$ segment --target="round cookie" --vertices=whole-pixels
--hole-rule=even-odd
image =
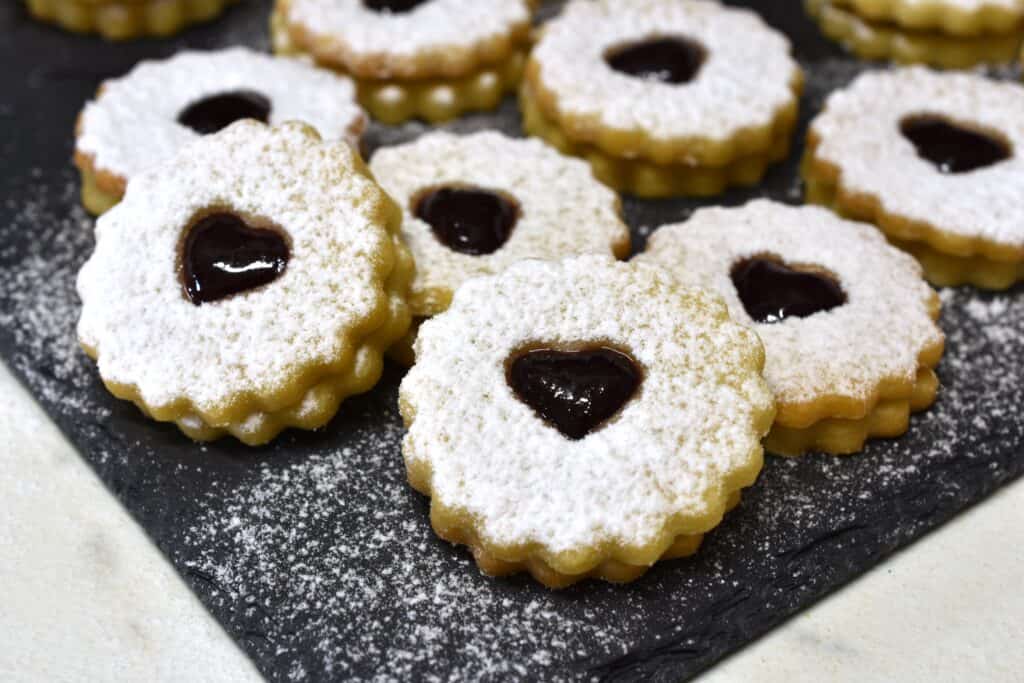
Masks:
[[[498,272],[525,258],[557,259],[577,254],[594,253],[626,258],[630,250],[630,234],[621,217],[619,196],[595,180],[587,163],[563,156],[539,141],[508,138],[500,133],[487,131],[461,137],[443,132],[429,133],[408,144],[378,150],[369,163],[376,180],[403,209],[402,236],[414,255],[417,266],[409,302],[414,316],[423,319],[447,309],[454,291],[470,277]],[[398,356],[411,360],[406,352]]]
[[[405,299],[414,266],[398,234],[401,213],[372,180],[357,153],[346,142],[323,143],[313,128],[294,122],[275,128],[244,120],[184,148],[179,155],[131,178],[123,201],[97,220],[95,251],[78,274],[78,290],[83,305],[77,331],[81,345],[96,361],[105,386],[117,397],[131,401],[155,420],[175,422],[188,436],[202,441],[230,433],[250,446],[266,442],[287,426],[313,430],[329,421],[345,397],[370,389],[381,375],[383,351],[409,328],[409,314]]]
[[[1017,151],[1024,149],[1024,123],[1019,115],[1024,107],[1024,86],[964,73],[937,73],[918,66],[889,71],[867,73],[829,97],[823,111],[811,124],[803,172],[809,201],[824,204],[847,216],[876,224],[892,242],[916,255],[932,283],[942,286],[968,283],[988,289],[1005,289],[1024,277],[1024,224],[1014,218],[1024,199],[1024,160]]]
[[[78,33],[97,33],[107,40],[123,40],[148,36],[168,36],[177,32],[189,25],[214,19],[227,7],[239,0],[25,0],[29,14],[39,20],[55,24],[66,30]]]
[[[469,280],[457,291],[448,310],[423,323],[416,345],[417,362],[401,383],[400,408],[408,429],[402,450],[412,486],[431,497],[431,524],[441,538],[470,546],[481,570],[492,575],[526,570],[547,586],[561,587],[591,576],[619,582],[636,579],[657,560],[696,552],[701,535],[715,527],[743,488],[752,485],[762,466],[761,440],[775,415],[770,392],[761,374],[765,356],[755,333],[731,321],[721,299],[706,290],[683,288],[662,269],[588,254],[558,262],[531,260],[521,262],[496,275]]]
[[[365,115],[355,101],[355,87],[349,79],[295,60],[272,57],[239,47],[212,52],[183,51],[166,60],[141,62],[123,77],[105,81],[94,100],[88,102],[78,118],[74,160],[83,177],[82,201],[92,213],[102,213],[120,200],[129,178],[175,155],[184,145],[244,117],[274,124],[297,119],[314,126],[328,140],[344,139],[356,146],[367,122]]]
[[[271,22],[272,42],[277,53],[309,55],[319,64],[351,75],[357,82],[360,102],[377,119],[390,125],[418,117],[434,123],[454,118],[466,112],[493,109],[519,82],[529,44],[532,15],[537,0],[277,0]]]
[[[1000,33],[973,35],[958,35],[900,27],[894,24],[866,19],[836,0],[804,0],[808,14],[817,21],[823,33],[862,59],[889,60],[905,64],[921,63],[940,68],[961,69],[983,64],[998,64],[1011,62],[1017,57],[1024,35],[1018,22],[1009,30]]]
[[[765,444],[770,452],[795,456],[811,450],[848,454],[861,450],[867,437],[894,437],[907,431],[909,412],[925,409],[935,398],[939,382],[933,370],[943,353],[944,336],[936,324],[941,306],[937,294],[922,280],[920,267],[910,256],[891,246],[873,226],[842,220],[820,207],[792,207],[760,199],[736,209],[710,208],[697,211],[688,222],[660,227],[637,260],[665,267],[686,284],[711,288],[723,296],[734,319],[751,326],[762,338],[767,356],[765,375],[774,393],[779,413]]]
[[[966,36],[997,35],[1019,30],[1024,19],[1024,2],[1020,0],[832,0],[836,6],[846,8],[863,18],[875,22],[883,23],[914,31],[931,31],[952,36]]]
[[[588,159],[598,178],[615,188],[642,196],[715,195],[731,185],[750,185],[759,182],[768,164],[787,156],[804,78],[786,39],[752,12],[694,0],[642,0],[626,3],[609,0],[571,0],[561,15],[547,24],[529,59],[520,95],[525,129],[565,151]]]

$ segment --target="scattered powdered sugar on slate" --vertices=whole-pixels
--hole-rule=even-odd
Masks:
[[[1022,370],[1015,360],[1024,352],[1024,299],[1018,291],[993,296],[948,289],[943,295],[950,350],[938,369],[944,383],[937,406],[913,418],[911,433],[899,440],[871,442],[864,454],[848,457],[769,458],[760,480],[694,559],[664,563],[628,588],[590,582],[564,592],[551,592],[524,578],[495,580],[480,575],[467,551],[437,540],[429,528],[426,499],[408,489],[400,454],[401,431],[391,378],[354,414],[330,428],[346,434],[344,446],[319,445],[311,455],[263,462],[243,479],[218,481],[207,494],[175,555],[196,588],[268,672],[289,671],[281,680],[336,678],[491,680],[581,678],[644,673],[648,668],[707,655],[731,639],[726,624],[741,624],[757,610],[775,609],[780,620],[794,604],[856,574],[890,550],[956,511],[966,496],[975,497],[1021,468],[1005,446],[1024,443],[1021,425],[1004,414],[1024,402]],[[997,347],[986,332],[994,325],[1004,329]]]
[[[938,370],[943,383],[936,406],[912,419],[910,432],[899,440],[871,442],[864,453],[850,457],[769,458],[761,478],[694,558],[664,563],[627,588],[592,582],[554,593],[522,577],[494,581],[480,575],[467,552],[436,539],[429,527],[426,500],[408,488],[398,447],[402,431],[395,404],[398,373],[393,367],[369,396],[347,402],[341,416],[319,434],[286,433],[268,449],[248,450],[229,440],[197,448],[172,428],[147,421],[132,406],[108,396],[73,336],[79,308],[74,292],[74,273],[92,249],[91,221],[77,206],[77,182],[69,165],[71,112],[57,170],[20,173],[0,209],[0,347],[3,358],[81,448],[84,456],[184,575],[204,602],[271,680],[375,679],[386,680],[551,680],[607,677],[674,680],[693,674],[984,495],[1022,471],[1024,383],[1024,286],[996,295],[960,289],[942,292],[948,351]],[[205,48],[234,43],[265,44],[267,3],[246,3],[227,13],[225,22],[174,41],[178,46],[200,34]],[[644,202],[628,199],[623,203],[639,249],[651,228],[685,219],[701,203],[687,200]],[[849,59],[808,62],[808,86],[802,106],[803,122],[816,113],[825,94],[862,70]],[[761,195],[797,202],[796,149],[788,163],[771,169],[762,188],[730,192],[713,203],[733,205]],[[444,128],[467,132],[493,126],[513,135],[520,129],[514,101],[508,99],[496,115],[469,116]],[[392,144],[429,130],[420,123],[394,128],[374,127],[371,142]],[[3,149],[21,149],[21,135]]]

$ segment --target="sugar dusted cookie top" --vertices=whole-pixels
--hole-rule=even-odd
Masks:
[[[78,289],[83,305],[78,331],[80,342],[97,361],[105,384],[131,397],[160,419],[178,419],[186,415],[214,426],[261,411],[273,411],[297,404],[311,387],[332,372],[339,373],[352,366],[354,351],[386,316],[385,282],[396,260],[388,222],[395,208],[366,173],[356,152],[345,142],[323,143],[311,127],[293,122],[274,129],[246,120],[187,146],[178,156],[132,178],[123,201],[97,221],[95,251],[79,272]],[[245,263],[217,264],[218,260],[230,261],[237,255],[246,257]]]
[[[810,405],[832,410],[830,398],[855,399],[867,407],[874,403],[881,385],[891,380],[912,386],[922,357],[941,353],[944,337],[936,322],[939,305],[937,294],[923,281],[920,266],[911,256],[889,245],[880,231],[870,225],[842,220],[829,211],[818,207],[791,207],[760,199],[739,208],[710,208],[698,210],[687,222],[661,227],[651,236],[646,251],[635,260],[665,267],[685,284],[710,288],[723,296],[733,318],[754,328],[764,343],[767,357],[765,375],[779,403],[780,420]],[[741,299],[735,277],[737,265],[755,257],[768,257],[800,272],[828,274],[841,289],[846,301],[828,302],[831,308],[808,315],[786,317],[780,322],[760,322],[751,317],[751,305]]]
[[[357,77],[373,79],[402,78],[458,77],[501,59],[515,46],[524,42],[529,34],[533,0],[348,0],[277,0],[283,11],[284,24],[295,46],[314,55],[318,61],[336,66]]]
[[[833,93],[811,127],[812,159],[836,170],[839,191],[849,196],[863,196],[877,203],[879,210],[919,226],[918,232],[936,231],[950,237],[966,255],[976,250],[979,241],[1010,249],[1024,258],[1024,222],[1014,219],[1024,202],[1024,127],[1024,88],[1020,84],[994,81],[979,75],[963,73],[938,73],[919,66],[863,74],[845,89]],[[901,129],[913,119],[952,124],[964,131],[981,133],[1004,146],[1006,155],[971,170],[945,171],[919,153],[912,139]]]
[[[754,333],[731,321],[721,299],[706,291],[682,287],[661,268],[584,255],[560,262],[524,261],[495,276],[472,279],[458,290],[449,310],[423,323],[416,345],[417,362],[402,382],[399,401],[409,429],[402,449],[411,472],[426,472],[433,506],[473,521],[472,536],[497,557],[534,550],[555,570],[576,575],[625,550],[654,561],[680,533],[702,533],[719,523],[728,495],[751,483],[762,465],[760,440],[773,420],[773,401],[761,374],[763,351]],[[641,374],[640,384],[612,418],[573,439],[519,396],[509,377],[524,352],[546,348],[567,352],[607,347],[625,353]]]
[[[583,253],[625,256],[629,252],[630,235],[619,214],[619,200],[616,194],[595,180],[586,162],[564,156],[537,140],[512,139],[496,132],[482,132],[463,137],[435,131],[407,144],[378,150],[369,163],[375,178],[403,209],[403,235],[418,264],[411,297],[415,315],[430,315],[444,310],[457,286],[470,277],[495,273],[525,258],[557,259]],[[454,234],[443,229],[461,221]],[[494,235],[494,221],[499,221],[501,235]],[[504,208],[508,217],[496,215]]]
[[[753,129],[771,129],[780,113],[794,106],[802,77],[786,37],[766,25],[755,13],[698,0],[572,0],[559,17],[545,25],[526,75],[543,109],[570,137],[608,147],[623,147],[625,156],[641,155],[659,161],[686,162],[688,149],[694,164],[722,165],[739,155],[766,151],[768,140],[758,149],[745,149],[747,141],[736,139],[741,133],[751,139]],[[676,41],[658,54],[657,49],[623,58],[623,50],[660,40]],[[690,69],[670,75],[649,60],[669,57],[669,65],[690,61]],[[644,70],[643,78],[623,71],[627,68]],[[626,61],[614,66],[615,55]]]
[[[141,62],[123,77],[105,81],[96,98],[85,106],[79,120],[76,156],[87,157],[93,169],[127,180],[149,167],[172,157],[184,146],[201,137],[201,133],[181,122],[180,118],[193,105],[219,95],[243,93],[250,101],[227,105],[254,115],[265,111],[265,122],[273,125],[292,120],[300,120],[312,125],[326,140],[346,140],[356,145],[366,124],[366,117],[355,101],[355,87],[349,79],[297,60],[273,57],[239,47],[212,52],[184,51],[166,60]],[[202,124],[225,115],[215,102],[204,117],[200,110],[195,120]]]

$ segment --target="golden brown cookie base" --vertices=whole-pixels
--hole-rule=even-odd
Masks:
[[[902,435],[909,428],[909,413],[923,410],[933,403],[939,387],[938,379],[931,367],[924,367],[919,370],[909,396],[898,398],[881,398],[864,418],[858,419],[829,418],[820,420],[805,428],[786,427],[776,423],[764,441],[766,450],[777,455],[798,456],[810,451],[816,451],[839,455],[859,452],[868,438],[890,438]]]
[[[506,94],[514,91],[521,79],[527,52],[526,47],[520,46],[511,50],[498,61],[481,67],[465,75],[450,78],[396,79],[378,80],[354,77],[359,103],[374,118],[386,124],[394,125],[413,119],[422,119],[435,124],[450,120],[469,112],[491,110],[497,107]],[[279,2],[271,19],[271,33],[273,49],[278,54],[299,56],[307,54],[293,42],[284,25],[283,4]],[[338,69],[333,64],[321,63],[325,67]]]
[[[481,571],[493,576],[502,576],[527,571],[538,581],[551,588],[562,588],[588,578],[595,578],[620,583],[632,581],[644,574],[655,562],[687,556],[697,552],[704,534],[718,526],[724,514],[739,504],[742,489],[753,485],[764,463],[760,453],[747,467],[734,473],[709,503],[707,515],[677,521],[674,533],[663,532],[657,541],[643,547],[591,547],[550,555],[533,546],[493,547],[478,536],[472,516],[443,506],[435,499],[431,500],[430,515],[431,525],[438,536],[452,543],[469,546]],[[408,481],[412,487],[428,497],[432,497],[430,465],[406,457]],[[408,404],[402,404],[401,410],[406,426],[416,417]],[[766,420],[772,419],[769,414],[762,417]]]
[[[81,185],[81,196],[82,202],[87,211],[94,215],[101,215],[119,202],[123,196],[123,192],[112,193],[102,187],[95,171],[90,167],[80,167]]]
[[[584,149],[597,151],[606,158],[618,160],[643,160],[642,168],[692,170],[733,168],[753,159],[767,160],[777,151],[780,141],[789,140],[798,118],[800,97],[804,83],[803,74],[798,72],[790,86],[792,99],[777,111],[764,125],[745,128],[726,140],[694,137],[665,139],[653,138],[643,131],[625,131],[602,128],[588,119],[557,112],[557,94],[545,91],[539,83],[539,65],[533,61],[527,61],[520,96],[523,112],[533,111],[534,126],[557,131],[569,143]],[[700,191],[701,184],[697,183],[698,192],[685,194],[718,194],[709,190]],[[641,196],[669,196],[661,193]]]
[[[1014,30],[1020,23],[1021,14],[1003,6],[990,5],[972,9],[952,7],[942,0],[909,3],[902,0],[834,0],[834,4],[870,21],[889,23],[905,29],[919,31],[931,31],[953,36],[979,36],[983,34],[1004,33]]]
[[[785,124],[764,154],[740,158],[722,167],[706,167],[669,163],[661,164],[642,159],[629,159],[610,156],[596,146],[571,141],[541,110],[531,87],[525,83],[520,90],[520,104],[525,132],[544,140],[563,153],[580,157],[589,162],[596,178],[616,190],[647,198],[682,196],[706,197],[720,194],[730,187],[754,186],[760,183],[769,165],[785,158],[790,149],[792,123]]]
[[[838,6],[831,0],[806,0],[805,5],[810,16],[816,20],[825,35],[862,59],[889,60],[905,64],[921,63],[940,68],[956,69],[967,68],[981,64],[994,64],[1011,62],[1017,58],[1024,34],[1018,25],[1014,25],[1004,33],[978,36],[958,36],[900,28],[894,25],[874,23]]]
[[[808,141],[808,150],[802,164],[802,173],[805,183],[805,197],[807,201],[825,206],[850,219],[874,224],[885,233],[890,242],[917,257],[924,269],[926,278],[935,286],[950,286],[966,284],[989,290],[1004,290],[1024,279],[1024,247],[1012,247],[981,238],[971,238],[945,232],[936,226],[909,220],[884,210],[878,200],[871,196],[846,192],[842,187],[839,168],[816,157],[814,152],[818,144],[812,133]]]
[[[203,415],[186,399],[159,406],[148,405],[142,398],[136,386],[104,380],[105,386],[117,398],[131,401],[147,416],[158,421],[174,422],[188,436],[197,441],[209,441],[231,434],[250,447],[265,444],[286,428],[317,429],[332,419],[344,398],[370,390],[378,382],[383,366],[383,353],[408,330],[411,320],[407,299],[414,272],[413,257],[400,237],[401,211],[389,198],[379,202],[378,221],[386,226],[391,236],[392,250],[383,253],[377,264],[384,279],[379,307],[374,313],[351,330],[346,340],[347,351],[331,366],[311,366],[299,371],[272,394],[239,396],[230,404]],[[98,356],[97,349],[82,344],[84,351],[95,361]],[[369,171],[357,156],[356,172],[369,176]]]
[[[414,316],[407,332],[389,347],[386,355],[392,360],[407,368],[412,366],[415,362],[415,356],[414,345],[420,326],[426,318],[418,317]]]
[[[210,20],[216,17],[229,5],[238,0],[106,0],[90,2],[83,0],[27,0],[28,11],[34,17],[77,33],[97,33],[109,40],[123,40],[147,36],[169,36],[191,24]]]
[[[606,559],[585,572],[569,574],[558,571],[539,556],[528,556],[522,560],[511,560],[501,559],[487,550],[484,544],[477,541],[474,534],[458,526],[443,526],[437,523],[432,513],[432,524],[437,535],[451,543],[468,546],[480,570],[491,577],[502,577],[525,572],[547,587],[554,589],[564,588],[590,578],[616,583],[627,583],[638,579],[650,569],[653,564],[634,564],[618,559]],[[693,534],[680,534],[655,561],[663,561],[691,556],[699,550],[704,537],[703,533]],[[726,513],[740,504],[741,492],[735,491],[727,500]]]
[[[509,27],[508,33],[493,36],[475,45],[447,45],[406,55],[392,55],[388,57],[373,53],[367,54],[354,50],[339,36],[317,34],[315,29],[287,23],[287,14],[292,0],[276,0],[271,16],[271,38],[274,51],[279,53],[307,55],[322,66],[346,73],[355,79],[403,83],[423,79],[435,79],[449,82],[468,77],[486,65],[497,65],[506,62],[514,53],[524,51],[524,46],[532,39],[530,21]],[[540,4],[540,0],[526,0],[531,12]]]

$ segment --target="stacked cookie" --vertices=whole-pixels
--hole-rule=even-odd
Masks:
[[[321,65],[350,75],[357,84],[360,102],[376,118],[392,125],[415,117],[437,123],[470,111],[493,109],[519,82],[528,45],[534,0],[297,0],[277,0],[271,22],[272,40],[276,53],[307,55]]]
[[[727,8],[715,3],[650,0],[622,3],[611,0],[572,0],[558,17],[547,24],[529,59],[520,96],[525,129],[564,152],[588,159],[597,177],[614,188],[644,197],[719,194],[729,186],[758,184],[770,164],[787,157],[802,84],[802,71],[790,55],[790,43],[751,12]]]
[[[239,0],[26,0],[27,7],[31,15],[41,20],[56,24],[67,30],[80,33],[97,33],[110,40],[121,40],[151,36],[168,36],[191,24],[211,20],[217,16],[228,6]]]
[[[273,17],[276,47],[303,60],[233,50],[183,53],[106,83],[78,120],[76,154],[86,206],[98,214],[96,251],[81,271],[79,339],[111,392],[200,441],[230,434],[248,444],[264,444],[286,428],[317,429],[335,415],[344,399],[377,383],[386,351],[411,367],[400,388],[399,407],[408,430],[402,447],[410,484],[431,498],[431,522],[440,537],[469,546],[480,569],[495,576],[524,571],[555,588],[590,577],[630,582],[659,560],[690,555],[758,477],[764,449],[783,455],[859,452],[868,439],[903,435],[910,415],[934,403],[943,348],[939,298],[927,282],[1005,288],[1024,278],[1024,233],[1013,217],[1021,203],[1024,88],[967,74],[942,74],[918,67],[868,73],[831,97],[810,128],[803,171],[809,201],[828,207],[789,207],[765,201],[696,211],[687,222],[661,227],[635,259],[616,190],[642,196],[704,195],[760,181],[768,164],[788,154],[802,78],[787,41],[751,13],[697,0],[573,1],[541,31],[534,52],[526,58],[531,2],[278,0]],[[445,118],[492,105],[517,82],[526,62],[519,97],[528,140],[488,131],[462,136],[436,131],[377,152],[366,166],[358,150],[367,120],[357,100],[383,121]],[[1013,19],[971,0],[944,5],[906,1],[889,5],[890,22],[988,36]],[[827,5],[874,18],[876,3],[837,0]]]
[[[1018,0],[805,0],[807,11],[820,25],[824,33],[862,58],[890,60],[902,63],[921,63],[943,68],[965,68],[980,64],[1005,63],[1017,59],[1024,34],[1024,4]]]

